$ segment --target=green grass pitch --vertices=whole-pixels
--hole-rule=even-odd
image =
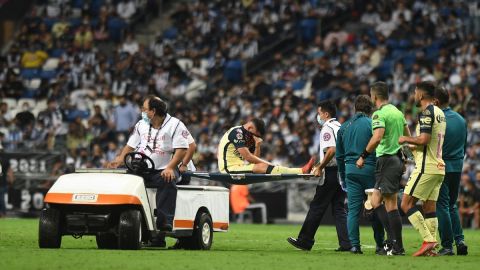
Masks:
[[[337,246],[335,227],[321,226],[317,233],[315,246],[311,252],[300,251],[295,249],[286,242],[287,237],[297,235],[301,225],[244,225],[232,224],[229,233],[214,233],[214,242],[211,251],[192,251],[146,248],[136,251],[110,250],[97,250],[94,237],[84,237],[80,239],[74,239],[70,236],[63,236],[61,249],[51,250],[38,248],[37,238],[38,230],[38,219],[0,219],[0,269],[6,270],[15,269],[113,269],[117,270],[134,269],[270,269],[345,269],[350,270],[371,269],[480,269],[480,231],[469,230],[465,231],[469,252],[469,256],[431,257],[421,257],[415,258],[410,255],[418,249],[421,241],[418,233],[410,227],[404,227],[404,239],[407,255],[403,257],[383,257],[374,254],[374,244],[371,229],[367,227],[360,228],[364,255],[357,255],[346,253],[338,253],[333,251]],[[173,245],[173,239],[168,239],[168,245]]]

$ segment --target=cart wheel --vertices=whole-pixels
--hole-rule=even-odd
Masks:
[[[60,210],[53,208],[44,208],[41,212],[39,222],[39,236],[38,240],[40,248],[60,248],[61,244],[62,234],[61,236],[60,219]]]
[[[96,235],[96,239],[97,247],[100,249],[117,249],[118,247],[118,240],[117,236],[113,233],[97,233]]]
[[[120,215],[119,226],[118,247],[121,249],[127,249],[136,250],[141,248],[142,230],[142,216],[140,210],[126,210]]]
[[[211,247],[213,239],[213,226],[211,217],[208,213],[202,212],[196,218],[192,235],[188,241],[187,249],[202,250],[209,250]]]

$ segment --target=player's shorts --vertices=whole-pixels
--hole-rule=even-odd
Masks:
[[[228,167],[224,169],[226,170],[219,170],[223,173],[231,173],[229,174],[236,173],[253,173],[253,168],[255,164],[244,164],[240,165],[236,165],[226,166]]]
[[[404,193],[423,201],[431,200],[432,201],[437,201],[439,194],[440,188],[444,179],[444,175],[440,174],[429,174],[421,173],[418,171],[413,171],[409,179],[405,188]]]
[[[376,180],[374,188],[379,190],[383,194],[391,194],[399,192],[400,186],[400,182],[402,177],[403,171],[403,162],[398,155],[386,155],[378,157],[376,164],[375,173],[375,180]]]

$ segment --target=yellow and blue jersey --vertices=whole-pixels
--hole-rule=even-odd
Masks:
[[[426,133],[431,135],[431,138],[427,145],[421,145],[417,146],[414,152],[415,160],[415,168],[414,172],[429,174],[445,174],[445,164],[442,158],[443,142],[444,142],[446,127],[447,126],[444,113],[441,109],[431,104],[426,109],[419,113],[418,118],[418,124],[416,128],[416,134]]]
[[[223,136],[220,141],[217,154],[218,162],[218,167],[220,171],[224,171],[228,172],[227,167],[244,165],[246,162],[238,151],[237,149],[240,148],[247,147],[251,153],[255,153],[255,142],[253,137],[251,133],[246,130],[243,126],[235,126],[227,131]]]

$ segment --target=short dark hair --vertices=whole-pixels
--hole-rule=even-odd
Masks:
[[[388,100],[389,95],[389,91],[388,86],[385,82],[379,81],[380,82],[375,82],[370,88],[372,93],[374,93],[379,99],[384,100]]]
[[[434,83],[430,81],[423,81],[416,84],[416,88],[422,91],[430,97],[433,98],[435,94],[435,91],[436,87]]]
[[[328,100],[318,103],[317,107],[318,105],[319,109],[320,107],[322,112],[325,112],[329,113],[330,117],[332,117],[332,118],[336,117],[336,106],[332,101]]]
[[[371,98],[367,95],[359,95],[355,100],[355,105],[354,105],[356,113],[357,112],[362,112],[368,115],[369,115],[372,113],[373,109],[373,104]]]
[[[438,105],[448,105],[450,96],[448,91],[443,87],[441,86],[437,86],[435,89],[434,99],[435,97],[439,102],[440,104]]]
[[[155,109],[155,114],[157,114],[160,116],[166,116],[168,109],[167,103],[160,98],[156,96],[152,95],[148,95],[150,96],[147,96],[146,100],[148,100],[149,109],[151,110]]]
[[[254,125],[260,136],[263,137],[265,134],[266,129],[265,124],[265,123],[262,119],[258,118],[253,118],[251,121]]]

